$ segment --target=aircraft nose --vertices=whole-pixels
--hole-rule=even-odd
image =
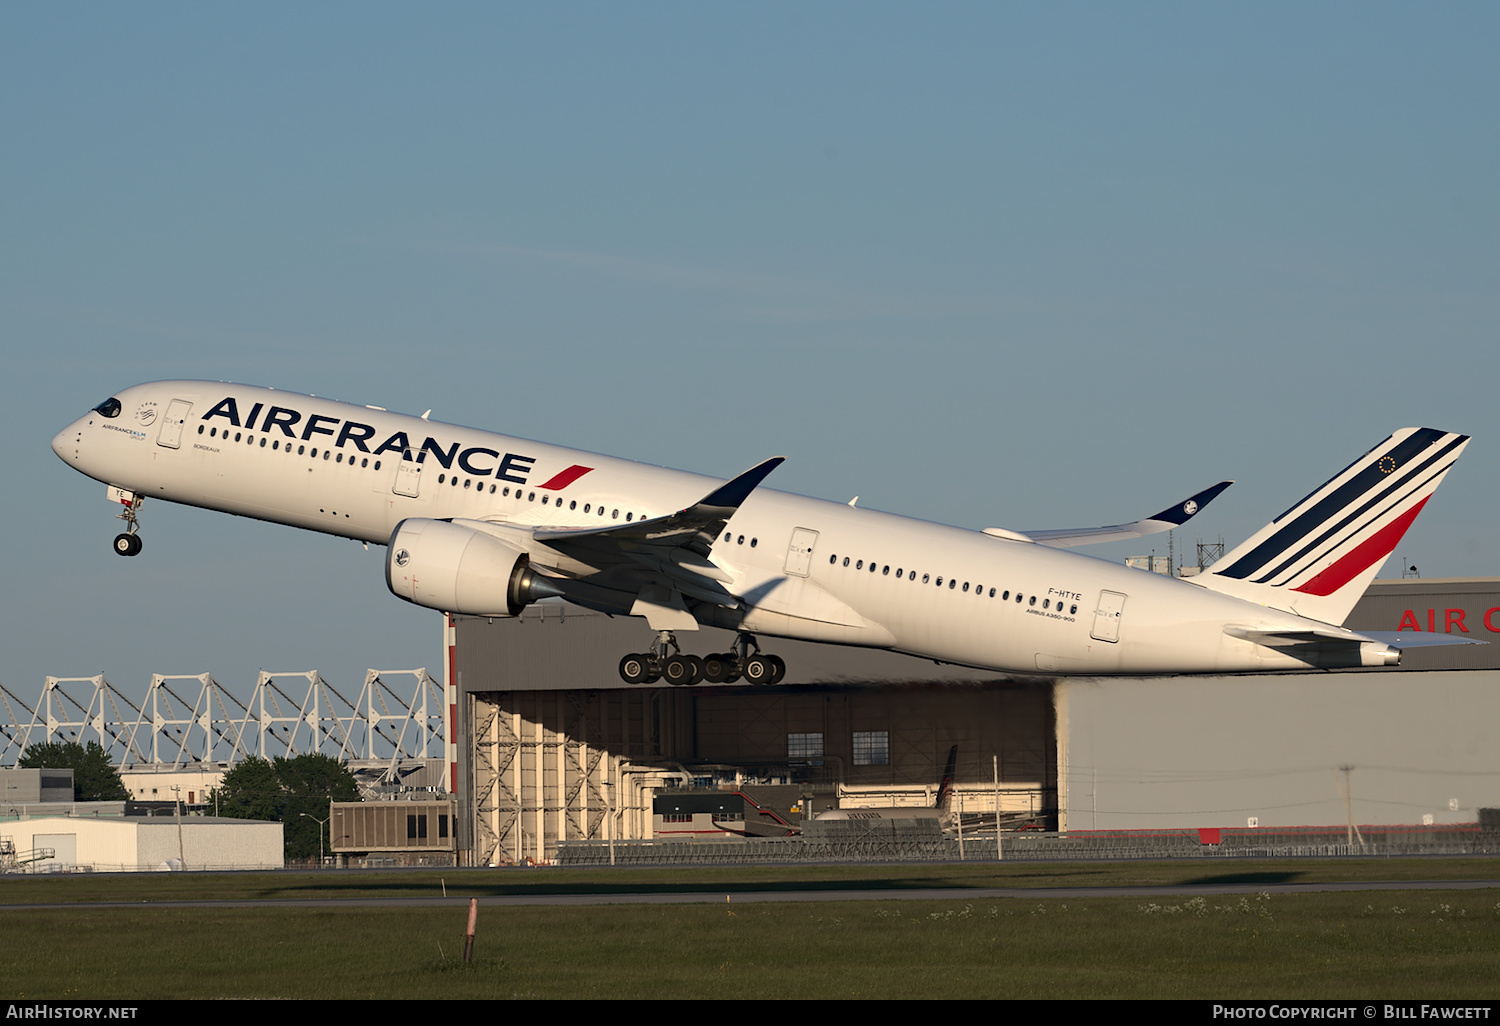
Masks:
[[[77,453],[81,421],[75,421],[56,435],[52,441],[52,448],[59,458],[66,462]]]

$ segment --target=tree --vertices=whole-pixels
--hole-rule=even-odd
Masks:
[[[314,858],[320,850],[320,839],[329,818],[329,801],[358,801],[360,797],[355,778],[344,764],[333,758],[319,754],[307,754],[289,758],[277,758],[271,761],[258,758],[246,759],[225,773],[220,787],[209,793],[208,802],[217,805],[217,813],[224,817],[277,821],[282,822],[286,859]]]
[[[130,795],[104,748],[97,742],[89,742],[86,747],[70,741],[29,746],[16,765],[21,768],[73,769],[74,801],[120,801],[129,799]]]

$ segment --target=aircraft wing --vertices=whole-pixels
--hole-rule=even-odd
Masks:
[[[590,562],[587,557],[631,552],[644,549],[664,553],[680,549],[706,560],[713,543],[735,511],[768,474],[784,461],[784,457],[774,457],[752,468],[726,483],[693,505],[670,515],[625,524],[594,528],[539,528],[533,531],[534,539]]]
[[[1025,540],[1053,547],[1070,547],[1137,538],[1166,531],[1184,524],[1230,485],[1233,481],[1222,481],[1191,496],[1149,517],[1130,523],[1094,528],[1052,529],[1012,532],[997,528],[986,529],[984,533],[1020,540]]]
[[[599,570],[591,579],[603,587],[639,593],[635,615],[646,615],[654,629],[696,629],[696,622],[686,608],[684,598],[732,607],[740,601],[723,586],[734,578],[709,558],[710,552],[728,520],[765,477],[785,460],[779,456],[765,461],[730,480],[693,505],[666,516],[600,528],[536,528],[532,532],[533,539]]]

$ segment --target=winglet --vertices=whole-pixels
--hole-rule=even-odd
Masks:
[[[737,509],[757,486],[775,469],[784,461],[785,457],[774,457],[761,463],[722,485],[691,508]]]
[[[1145,519],[1169,523],[1179,527],[1231,485],[1233,481],[1225,480],[1197,493],[1180,503]]]
[[[1199,512],[1230,485],[1233,481],[1222,481],[1152,516],[1131,523],[1095,528],[1025,531],[1026,540],[1053,547],[1069,547],[1142,537],[1180,527]],[[1008,535],[996,529],[987,529],[985,533],[1003,537]]]

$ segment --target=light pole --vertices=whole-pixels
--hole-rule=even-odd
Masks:
[[[319,866],[321,867],[323,863],[323,829],[330,820],[319,819],[306,813],[299,813],[299,817],[312,819],[320,825],[319,836]]]

